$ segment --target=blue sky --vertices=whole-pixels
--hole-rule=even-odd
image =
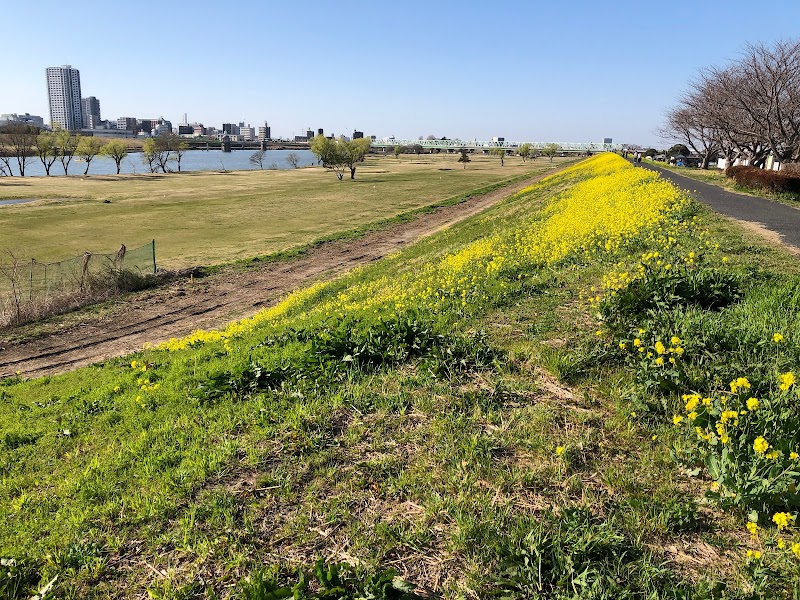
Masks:
[[[80,69],[83,95],[99,97],[103,118],[163,116],[176,124],[186,111],[190,120],[218,126],[223,122],[271,123],[273,136],[300,134],[308,126],[339,134],[358,129],[374,135],[413,138],[429,135],[485,140],[497,134],[512,140],[549,141],[597,141],[608,136],[619,142],[661,145],[654,132],[664,113],[700,68],[736,58],[746,43],[797,37],[800,20],[800,1],[784,0],[761,5],[750,2],[665,2],[406,0],[395,2],[341,0],[334,2],[272,0],[257,2],[166,1],[82,2],[71,4],[43,0],[34,4],[0,0],[0,35],[5,53],[0,65],[0,112],[28,112],[48,118],[45,67],[69,64]]]

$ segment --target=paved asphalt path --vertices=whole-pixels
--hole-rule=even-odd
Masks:
[[[778,234],[783,243],[800,248],[800,209],[762,198],[727,191],[717,186],[705,183],[650,164],[638,163],[643,168],[654,170],[683,189],[687,189],[698,200],[718,213],[740,220],[758,224]]]

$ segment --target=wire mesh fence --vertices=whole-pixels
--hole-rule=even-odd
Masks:
[[[156,272],[155,240],[149,243],[130,250],[124,245],[115,253],[100,253],[88,252],[65,260],[53,262],[40,262],[33,258],[29,261],[0,265],[0,322],[4,314],[8,319],[15,311],[19,318],[23,307],[43,307],[58,304],[59,299],[68,299],[71,305],[93,296],[102,296],[114,291],[123,291],[130,286],[130,278],[136,279]]]

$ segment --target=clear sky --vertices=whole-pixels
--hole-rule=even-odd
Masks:
[[[100,99],[103,119],[164,117],[177,124],[187,112],[189,120],[219,127],[224,122],[270,123],[273,137],[301,134],[308,127],[338,134],[358,129],[369,135],[415,138],[429,134],[465,139],[488,139],[497,134],[509,140],[580,142],[612,137],[615,142],[662,145],[654,132],[664,113],[700,68],[736,58],[745,43],[800,36],[800,4],[799,0],[675,2],[480,0],[319,1],[315,0],[212,1],[150,0],[58,2],[44,0],[34,3],[0,0],[0,38],[4,50],[0,66],[0,113],[27,112],[49,118],[44,68],[68,63],[80,70],[83,95]]]

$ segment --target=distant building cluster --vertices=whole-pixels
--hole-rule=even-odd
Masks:
[[[111,137],[157,136],[166,133],[172,133],[189,138],[210,138],[238,142],[264,142],[274,140],[268,121],[256,126],[240,121],[236,123],[223,123],[220,129],[195,122],[189,123],[186,114],[176,128],[165,118],[144,118],[124,116],[111,120],[104,120],[101,115],[101,102],[96,96],[82,97],[80,71],[69,64],[58,67],[47,67],[46,72],[49,112],[49,122],[45,123],[44,117],[28,114],[0,114],[0,126],[15,124],[24,124],[42,129],[57,128]],[[324,130],[307,128],[305,135],[294,135],[294,142],[308,142],[318,135],[324,135]],[[354,130],[352,139],[364,138],[364,132]]]
[[[44,126],[44,121],[42,117],[27,113],[20,115],[13,113],[8,114],[0,114],[0,126],[3,126],[15,124],[20,124],[33,126],[42,129]]]

